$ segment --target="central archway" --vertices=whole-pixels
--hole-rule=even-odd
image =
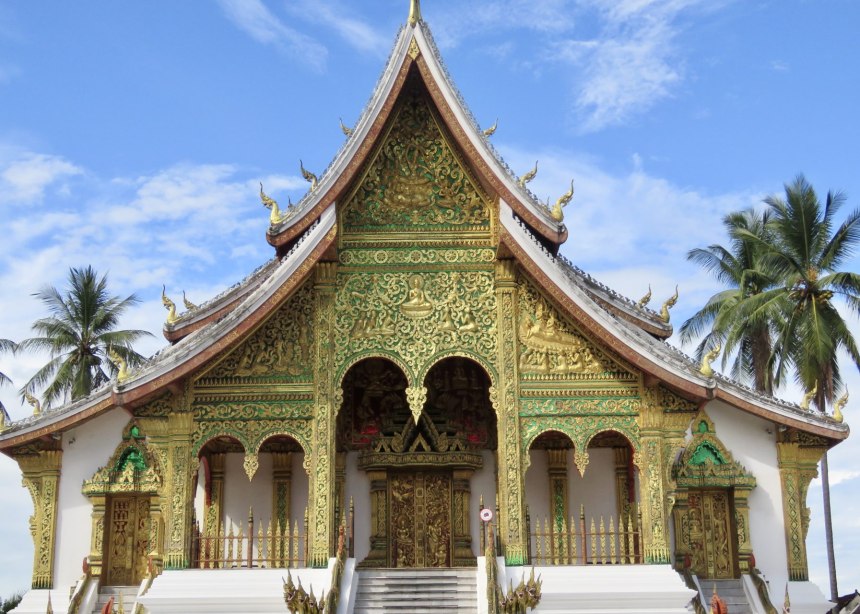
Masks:
[[[477,515],[478,502],[472,495],[474,482],[495,494],[493,471],[495,464],[496,421],[489,398],[490,379],[476,362],[456,356],[439,361],[428,371],[424,384],[428,394],[420,415],[411,413],[407,398],[408,379],[396,364],[383,358],[370,358],[357,362],[347,372],[343,381],[343,403],[337,419],[337,505],[341,509],[353,499],[355,503],[355,554],[361,567],[442,567],[475,565],[477,527],[472,527],[471,517]]]

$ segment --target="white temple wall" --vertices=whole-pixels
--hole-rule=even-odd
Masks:
[[[495,515],[496,501],[496,481],[495,477],[496,469],[495,453],[490,450],[482,450],[483,465],[481,469],[475,472],[470,481],[471,493],[469,507],[470,531],[472,542],[472,551],[475,556],[483,556],[484,552],[480,552],[482,524],[479,517],[480,503],[483,494],[484,507],[491,509]]]
[[[537,522],[549,517],[549,486],[548,467],[546,451],[531,449],[529,453],[530,464],[525,476],[525,495],[533,530],[535,530]]]
[[[586,520],[589,526],[592,517],[599,527],[599,517],[603,517],[608,526],[609,516],[617,516],[615,465],[614,449],[610,448],[589,448],[589,462],[586,468],[584,476],[580,476],[579,470],[573,461],[573,451],[569,451],[568,468],[568,486],[569,514],[579,517],[581,504],[585,508]]]
[[[82,575],[82,560],[89,554],[92,523],[92,507],[88,498],[82,494],[82,484],[107,462],[121,441],[123,430],[130,420],[129,414],[122,409],[115,409],[99,416],[63,434],[62,443],[63,453],[59,488],[57,530],[55,544],[54,567],[54,589],[65,590],[77,581]]]
[[[253,508],[255,527],[255,534],[261,520],[265,531],[271,518],[272,504],[272,458],[270,454],[259,454],[259,468],[250,482],[243,467],[244,453],[227,453],[225,457],[225,469],[223,499],[223,519],[229,532],[231,524],[235,531],[239,526],[247,527],[249,508]]]
[[[714,423],[716,434],[732,454],[735,460],[745,467],[756,479],[757,484],[749,496],[750,516],[750,539],[757,566],[765,575],[771,586],[772,595],[780,599],[788,578],[781,484],[778,466],[776,443],[776,426],[771,422],[730,407],[721,401],[711,401],[706,407],[706,411]]]
[[[294,525],[295,521],[298,521],[301,533],[305,534],[307,529],[303,526],[305,511],[308,505],[309,480],[308,475],[303,465],[305,456],[303,453],[292,453],[291,470],[292,468],[291,479],[290,524],[291,529]]]
[[[573,515],[578,523],[581,505],[585,506],[586,520],[589,525],[592,517],[599,526],[599,520],[602,514],[608,526],[609,516],[617,516],[614,449],[610,448],[589,448],[589,462],[586,468],[585,475],[581,476],[573,458],[573,450],[569,450],[567,456],[568,488],[568,516]],[[533,529],[536,529],[538,520],[542,523],[549,518],[550,510],[549,504],[550,500],[548,468],[546,450],[533,450],[529,452],[531,462],[525,479],[526,500],[528,505]]]
[[[358,451],[347,452],[345,474],[345,497],[348,502],[352,498],[355,510],[354,529],[354,552],[356,560],[360,562],[369,555],[370,543],[371,504],[370,493],[370,482],[365,471],[358,469]]]

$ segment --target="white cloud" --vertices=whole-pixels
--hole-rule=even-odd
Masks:
[[[597,14],[601,24],[599,33],[590,38],[558,41],[552,49],[554,57],[578,66],[583,72],[583,80],[576,87],[576,110],[585,120],[579,125],[582,131],[594,131],[625,122],[631,117],[646,111],[659,101],[671,95],[673,89],[683,78],[683,62],[674,42],[680,29],[679,20],[692,9],[702,7],[702,0],[581,0],[580,6]],[[707,9],[714,10],[719,6],[712,4]]]
[[[312,23],[326,25],[330,27],[349,45],[360,51],[372,53],[376,55],[384,54],[392,44],[388,33],[384,34],[369,23],[357,17],[354,13],[354,4],[337,1],[322,2],[318,0],[302,0],[297,2],[289,2],[285,4],[287,9],[293,14],[302,19]]]
[[[58,156],[30,153],[22,153],[7,161],[0,160],[0,205],[5,203],[30,204],[41,202],[47,189],[63,179],[84,173],[81,168]]]
[[[469,37],[479,33],[489,31],[525,29],[544,35],[558,34],[574,27],[574,2],[570,0],[502,0],[498,1],[460,2],[445,7],[438,16],[432,12],[432,5],[423,8],[424,17],[430,19],[434,29],[434,33],[442,47],[453,47]]]
[[[325,66],[328,53],[326,47],[310,37],[285,24],[269,10],[261,0],[219,0],[220,5],[227,16],[235,25],[260,43],[273,46],[291,57],[298,59],[314,70],[321,71]]]
[[[269,194],[285,203],[289,194],[296,200],[307,190],[307,184],[301,177],[270,174],[260,177],[231,165],[179,164],[145,176],[104,178],[88,173],[75,182],[66,196],[56,198],[47,214],[24,205],[38,198],[64,174],[79,172],[73,163],[34,152],[19,152],[10,163],[0,165],[0,179],[8,174],[20,189],[6,194],[19,196],[4,213],[4,236],[0,244],[0,337],[20,340],[28,336],[31,322],[44,315],[42,306],[31,294],[46,284],[64,288],[69,267],[92,264],[97,271],[108,273],[111,292],[124,297],[134,292],[145,302],[131,310],[122,327],[150,330],[157,338],[142,344],[141,351],[151,353],[165,344],[160,332],[165,316],[160,297],[162,283],[179,305],[184,288],[192,301],[201,303],[237,281],[272,256],[272,249],[264,239],[269,215],[259,201],[259,181],[263,181]],[[0,370],[10,376],[18,388],[47,360],[43,355],[0,356]],[[0,390],[0,398],[15,419],[28,414],[11,386]]]

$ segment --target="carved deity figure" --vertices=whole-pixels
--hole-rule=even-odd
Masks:
[[[415,318],[423,318],[430,314],[434,308],[433,303],[426,298],[424,290],[424,279],[419,275],[416,274],[409,277],[409,288],[406,300],[400,306],[400,310],[406,317]]]

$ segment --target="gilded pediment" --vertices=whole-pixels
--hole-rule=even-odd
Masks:
[[[405,89],[395,108],[389,129],[354,191],[347,199],[339,218],[346,233],[423,232],[489,232],[491,216],[488,198],[482,192],[474,178],[454,149],[445,134],[427,96],[414,80]]]
[[[211,384],[226,378],[240,378],[295,381],[309,380],[313,374],[313,291],[309,284],[301,288],[264,323],[259,329],[201,378],[200,383]]]
[[[548,301],[528,283],[522,283],[519,288],[518,338],[519,342],[519,371],[525,378],[540,377],[552,377],[566,379],[584,379],[626,372],[565,319]]]

